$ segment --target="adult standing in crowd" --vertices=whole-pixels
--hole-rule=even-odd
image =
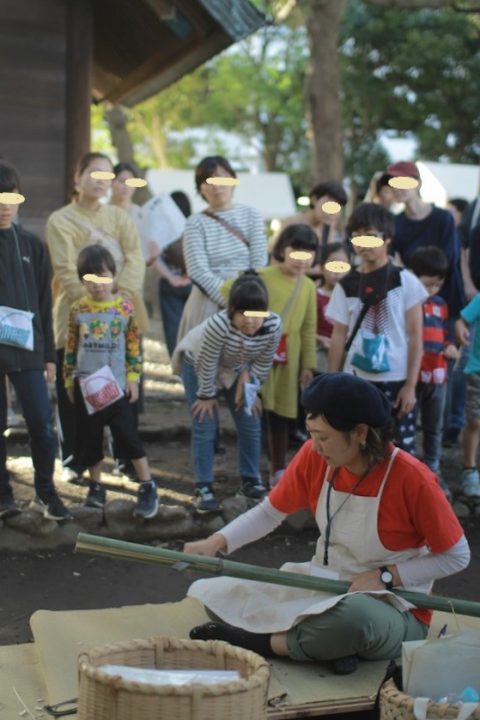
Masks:
[[[112,182],[110,204],[123,209],[133,221],[140,232],[142,210],[141,206],[133,202],[133,197],[136,191],[135,187],[125,182],[139,176],[132,164],[125,162],[119,162],[113,168],[113,172],[115,176]]]
[[[66,473],[64,478],[75,481],[85,469],[78,466],[74,457],[75,439],[74,415],[64,387],[63,376],[64,352],[67,334],[69,308],[73,302],[83,296],[84,290],[77,273],[77,258],[80,250],[89,244],[100,243],[109,249],[115,260],[118,270],[118,289],[132,298],[141,332],[145,331],[149,325],[142,297],[142,287],[145,270],[145,264],[141,251],[138,231],[134,223],[122,208],[100,202],[110,189],[112,179],[100,179],[95,177],[95,173],[112,173],[112,163],[106,155],[96,152],[86,154],[79,162],[75,175],[75,197],[68,205],[56,211],[49,217],[46,228],[46,238],[54,275],[54,300],[53,313],[55,344],[57,351],[57,398],[62,446],[62,459]]]
[[[340,183],[333,181],[328,181],[316,185],[310,192],[309,196],[310,200],[310,208],[303,212],[298,213],[285,219],[282,224],[282,229],[292,224],[305,224],[312,228],[319,240],[319,245],[326,244],[322,241],[325,237],[325,242],[337,242],[343,239],[339,229],[339,224],[341,217],[341,213],[328,213],[322,207],[328,202],[337,202],[342,208],[346,206],[348,198],[345,190]]]
[[[271,532],[291,513],[310,507],[320,531],[315,554],[309,563],[285,563],[283,570],[344,580],[350,585],[346,594],[336,595],[225,577],[200,580],[191,585],[188,594],[202,601],[218,619],[192,629],[189,636],[194,639],[220,639],[258,652],[267,657],[287,657],[299,661],[332,661],[336,672],[345,674],[356,669],[359,658],[370,660],[394,659],[401,653],[402,641],[425,639],[432,612],[413,608],[389,591],[398,587],[429,594],[434,580],[458,572],[469,564],[470,552],[462,528],[431,471],[420,461],[391,444],[388,437],[391,406],[384,393],[367,381],[346,373],[325,373],[315,378],[302,394],[311,440],[304,444],[266,500],[205,540],[186,544],[185,551],[210,556],[220,552],[230,552]]]
[[[395,216],[395,231],[392,249],[404,265],[408,266],[410,255],[419,248],[432,245],[442,250],[448,258],[449,270],[438,295],[447,302],[449,314],[449,340],[454,342],[454,325],[465,302],[465,297],[460,264],[460,244],[452,215],[446,210],[422,201],[419,193],[421,180],[419,171],[415,163],[402,161],[388,166],[387,173],[392,177],[408,177],[417,181],[417,187],[406,190],[395,189],[396,202],[402,202],[406,205],[404,211]],[[449,361],[445,414],[446,418],[453,416],[463,418],[465,399],[465,381],[463,377],[453,373],[454,361]],[[445,422],[444,438],[450,434],[449,421]]]
[[[422,200],[419,193],[421,181],[419,170],[414,162],[401,161],[390,165],[386,172],[391,177],[408,177],[417,181],[418,185],[411,189],[395,189],[395,200],[405,204],[404,211],[395,216],[395,228],[391,254],[398,254],[403,265],[408,265],[409,256],[418,248],[433,245],[440,248],[446,255],[449,262],[449,272],[441,289],[438,294],[445,299],[449,308],[450,318],[457,318],[465,302],[460,266],[460,247],[453,219],[449,212]]]
[[[235,277],[243,271],[264,267],[267,262],[267,242],[263,220],[256,208],[233,202],[234,185],[208,184],[207,179],[214,178],[236,179],[236,175],[228,160],[221,156],[208,156],[199,163],[195,171],[196,189],[208,204],[205,210],[191,216],[186,222],[183,244],[187,273],[193,284],[192,291],[184,309],[178,335],[179,340],[191,329],[226,305],[225,299],[219,291],[224,280]]]
[[[160,311],[162,318],[165,341],[171,358],[175,348],[180,320],[191,290],[191,280],[187,277],[183,249],[183,236],[186,220],[191,214],[190,201],[185,193],[178,191],[174,194],[161,193],[150,199],[143,207],[141,235],[148,248],[147,266],[152,266],[159,277],[158,287]]]

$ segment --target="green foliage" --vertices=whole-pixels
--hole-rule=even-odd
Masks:
[[[413,133],[419,142],[419,155],[433,159],[446,159],[456,162],[476,162],[480,151],[480,117],[478,111],[480,96],[480,65],[478,17],[450,9],[436,10],[424,9],[416,11],[373,7],[360,0],[351,0],[342,21],[341,40],[344,123],[353,155],[366,144],[374,145],[380,131],[393,131],[400,135]]]

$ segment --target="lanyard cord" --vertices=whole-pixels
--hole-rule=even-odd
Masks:
[[[345,499],[332,515],[330,515],[330,505],[331,493],[333,489],[334,481],[338,473],[338,468],[335,468],[327,490],[326,506],[327,522],[325,533],[325,539],[323,563],[325,567],[329,565],[328,558],[328,554],[332,523],[334,518],[339,512],[354,493],[354,492],[369,473],[373,466],[369,466],[365,472],[356,482],[351,491],[350,491]]]

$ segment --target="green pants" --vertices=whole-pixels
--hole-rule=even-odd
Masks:
[[[335,659],[355,654],[369,660],[393,659],[401,655],[401,646],[404,641],[425,639],[428,631],[428,626],[416,619],[411,612],[400,612],[391,605],[376,598],[359,593],[343,599],[337,605],[320,615],[310,616],[289,630],[287,636],[288,653],[291,658],[299,661],[318,660],[322,661]]]

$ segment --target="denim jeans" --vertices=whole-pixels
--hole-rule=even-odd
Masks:
[[[444,411],[447,393],[447,383],[437,384],[418,382],[416,388],[417,406],[417,411],[421,416],[421,423],[423,435],[423,461],[433,472],[438,473],[440,469],[440,463],[442,444],[442,437],[444,417]]]
[[[56,435],[53,428],[50,403],[46,381],[42,370],[23,370],[9,373],[8,374],[16,393],[17,398],[21,406],[29,434],[31,454],[34,470],[34,484],[37,495],[44,501],[50,499],[55,492],[53,481],[54,466],[57,449]],[[6,463],[7,454],[6,447],[6,442],[3,434],[6,428],[5,378],[1,375],[0,380],[0,499],[11,499],[12,495]]]
[[[222,391],[237,429],[238,439],[238,471],[241,477],[259,479],[259,467],[261,444],[261,418],[247,415],[242,408],[238,412],[235,408],[235,382],[232,387]],[[213,480],[213,469],[215,441],[218,424],[218,415],[216,411],[213,420],[206,415],[202,422],[192,417],[192,455],[195,480],[196,484],[211,484]],[[184,356],[181,371],[187,402],[190,409],[197,399],[198,382],[193,365]]]
[[[180,287],[175,287],[170,284],[167,279],[161,278],[159,284],[159,300],[165,339],[169,355],[172,357],[177,341],[178,330],[183,310],[191,290],[191,285]]]

